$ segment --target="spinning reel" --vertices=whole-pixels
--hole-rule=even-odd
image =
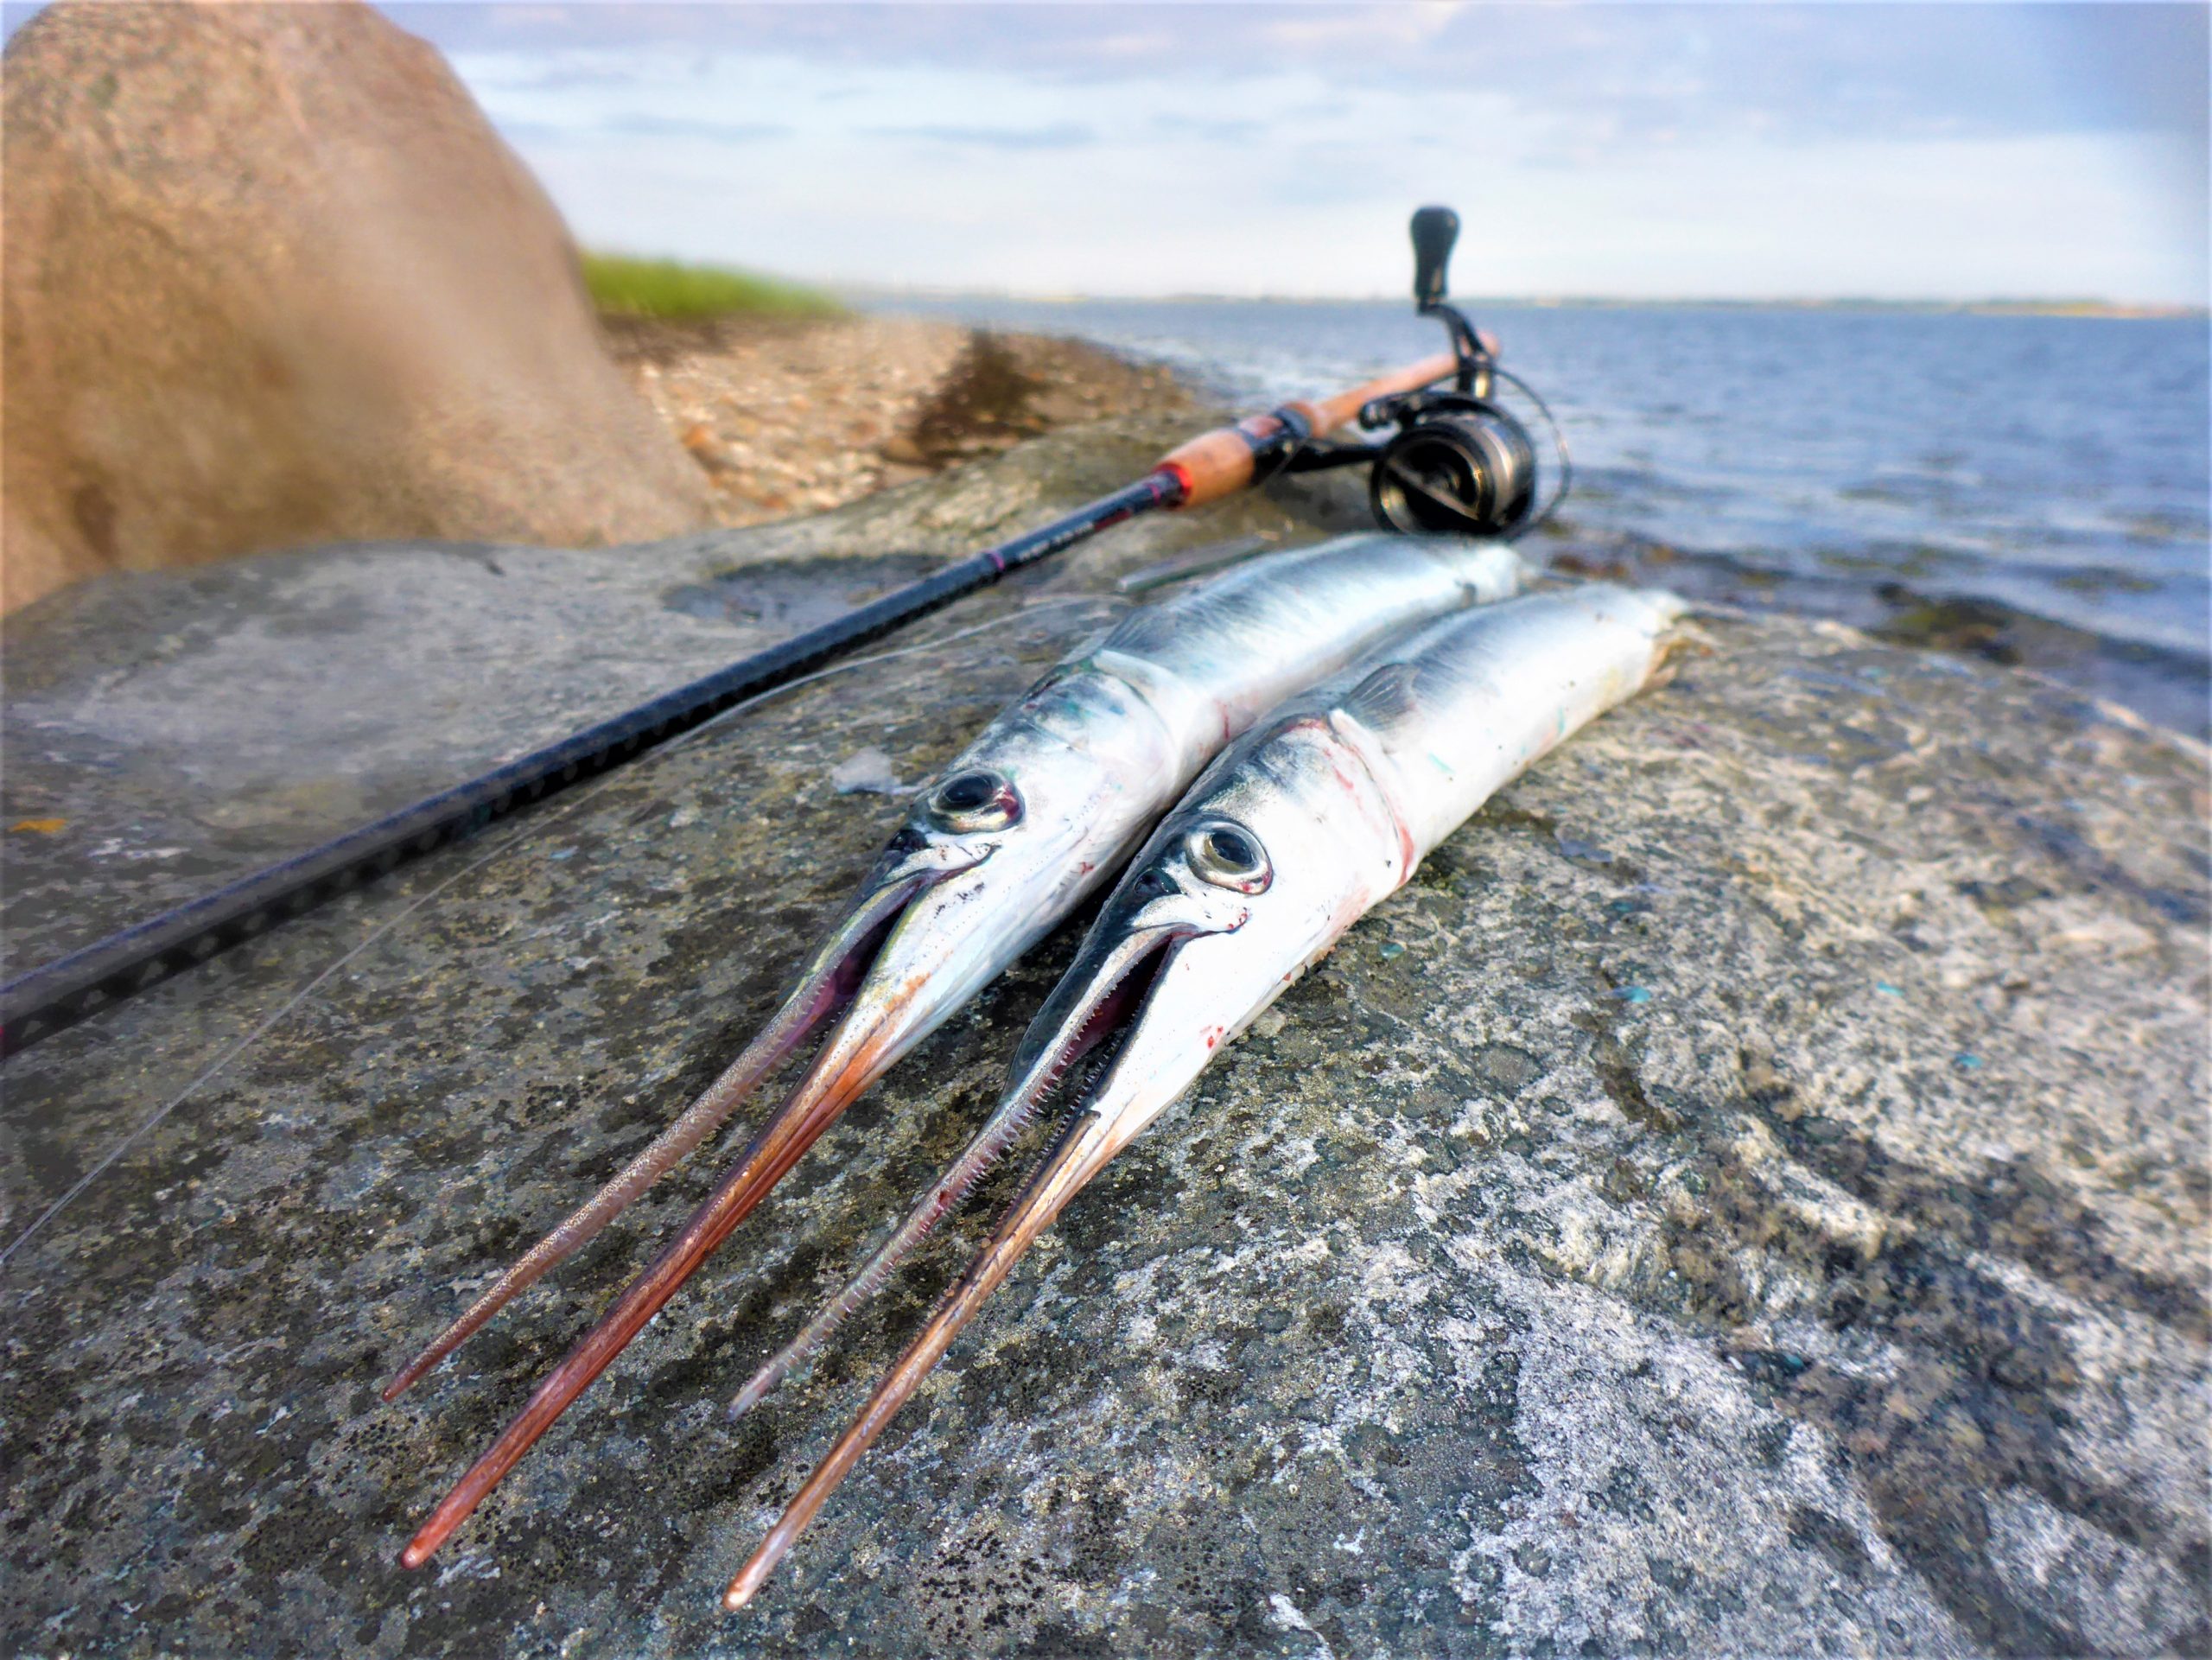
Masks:
[[[1435,387],[1373,399],[1359,410],[1358,423],[1370,433],[1395,425],[1397,431],[1382,442],[1362,445],[1313,445],[1290,460],[1288,471],[1314,470],[1372,461],[1369,501],[1382,527],[1404,533],[1516,537],[1550,517],[1566,497],[1571,480],[1571,464],[1563,435],[1542,399],[1519,378],[1497,366],[1495,340],[1478,332],[1445,296],[1446,268],[1461,223],[1451,208],[1428,206],[1412,215],[1411,232],[1416,257],[1414,291],[1418,315],[1439,316],[1450,333],[1456,367],[1451,389]],[[1541,417],[1556,466],[1540,507],[1537,448],[1525,423],[1499,401],[1500,384],[1511,386]]]

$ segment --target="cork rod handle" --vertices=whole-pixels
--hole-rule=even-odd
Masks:
[[[1164,456],[1154,470],[1172,473],[1182,487],[1177,507],[1202,505],[1236,493],[1252,482],[1257,448],[1278,437],[1284,424],[1274,414],[1256,415],[1192,439]],[[1354,417],[1363,404],[1377,398],[1414,391],[1452,377],[1459,366],[1452,353],[1441,353],[1396,369],[1362,385],[1319,400],[1294,402],[1286,407],[1307,419],[1313,437],[1322,437]]]

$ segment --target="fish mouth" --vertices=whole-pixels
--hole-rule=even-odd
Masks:
[[[1020,1116],[1036,1111],[1081,1072],[1073,1106],[1031,1176],[969,1269],[955,1282],[858,1418],[791,1502],[768,1536],[724,1593],[725,1609],[741,1609],[832,1491],[944,1352],[945,1348],[1065,1204],[1109,1161],[1136,1125],[1107,1123],[1096,1103],[1110,1087],[1133,1036],[1141,1031],[1166,973],[1185,944],[1216,931],[1183,922],[1140,925],[1104,951],[1023,1066],[1007,1103],[1020,1103]],[[1059,1004],[1057,993],[1039,1023]],[[772,1388],[780,1371],[760,1380]]]
[[[933,844],[915,851],[876,881],[818,951],[802,990],[804,1029],[792,1047],[850,1008],[874,971],[895,930],[930,892],[957,878],[981,868],[997,849],[994,843],[974,849],[950,849]]]
[[[1027,1098],[1027,1115],[1033,1115],[1054,1101],[1064,1101],[1070,1117],[1090,1106],[1106,1089],[1116,1066],[1149,1008],[1154,994],[1180,948],[1205,932],[1183,924],[1147,927],[1121,942],[1085,983],[1084,994],[1065,1017],[1052,1025],[1051,1039],[1020,1068],[1018,1091]]]
[[[1026,1131],[1074,1078],[1078,1105],[1103,1082],[1129,1034],[1140,1025],[1154,989],[1187,929],[1154,927],[1122,944],[1085,983],[1093,992],[1071,1022],[1038,1024],[1059,1035],[1025,1065],[1017,1061],[1007,1092],[988,1123],[859,1272],[793,1339],[760,1368],[731,1402],[730,1415],[741,1416],[810,1362],[847,1317],[869,1298]]]
[[[827,1029],[834,1037],[857,1002],[899,924],[935,888],[982,866],[996,849],[996,843],[945,846],[909,833],[901,838],[808,962],[779,1011],[716,1081],[643,1154],[518,1262],[403,1367],[381,1393],[390,1402],[431,1371],[520,1293],[589,1240],[648,1186],[716,1130],[740,1103],[782,1064]]]
[[[755,1040],[761,1069],[791,1052],[826,1025],[831,1028],[824,1047],[785,1101],[753,1136],[739,1161],[659,1255],[543,1381],[524,1408],[435,1509],[400,1556],[404,1567],[419,1567],[792,1167],[827,1126],[877,1074],[892,1046],[917,1025],[915,994],[874,999],[866,991],[900,925],[931,890],[984,863],[991,849],[899,846],[819,951],[779,1021],[772,1040]],[[394,1382],[388,1399],[474,1326],[463,1322]],[[748,1062],[745,1088],[760,1075]]]

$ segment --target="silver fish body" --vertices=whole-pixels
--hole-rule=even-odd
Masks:
[[[1421,860],[1501,787],[1585,724],[1641,689],[1662,663],[1684,607],[1672,595],[1596,585],[1529,598],[1433,625],[1278,709],[1213,764],[1134,861],[1068,974],[1033,1022],[1015,1058],[1016,1091],[1060,1068],[1102,995],[1156,954],[1145,997],[1085,1105],[1103,1162],[1183,1092],[1218,1049],[1240,1034],[1366,913],[1409,880]]]
[[[1286,702],[1224,751],[1156,828],[1106,903],[1068,973],[1032,1022],[1015,1055],[1011,1085],[993,1119],[916,1214],[965,1186],[1070,1075],[1094,1070],[1073,1114],[976,1260],[725,1595],[733,1609],[747,1600],[821,1503],[1029,1244],[1074,1194],[1189,1087],[1206,1065],[1497,790],[1587,722],[1644,686],[1662,665],[1684,607],[1666,594],[1593,586],[1529,597],[1439,621],[1371,654],[1341,677]]]
[[[1047,933],[1116,871],[1136,843],[1220,749],[1287,696],[1342,667],[1375,643],[1443,614],[1510,597],[1526,585],[1528,566],[1507,544],[1364,534],[1255,563],[1123,619],[1092,646],[1065,661],[988,727],[943,770],[941,784],[917,801],[902,831],[871,885],[887,885],[917,866],[946,872],[911,903],[871,963],[871,982],[914,990],[899,998],[862,993],[813,1070],[878,1076]],[[994,805],[977,824],[947,802],[982,794],[988,779]]]

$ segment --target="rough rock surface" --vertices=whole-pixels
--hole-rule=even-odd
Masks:
[[[5,588],[10,607],[100,569],[149,568],[312,542],[372,536],[496,538],[592,544],[664,536],[704,521],[705,480],[628,388],[602,349],[557,213],[435,51],[364,5],[63,5],[28,22],[5,52]]]
[[[63,1034],[6,1066],[3,1250],[72,1194],[0,1267],[2,1646],[15,1652],[1367,1654],[2197,1651],[2206,1642],[2205,755],[2197,747],[2032,678],[1784,620],[1711,623],[1712,654],[1576,739],[1466,826],[1066,1213],[741,1619],[714,1599],[968,1243],[942,1238],[815,1374],[732,1429],[719,1403],[985,1112],[1021,1025],[1073,948],[1066,929],[863,1101],[425,1573],[393,1566],[410,1527],[713,1174],[702,1159],[396,1408],[376,1391],[402,1354],[702,1083],[762,1016],[899,811],[831,777],[864,748],[918,778],[1117,600],[1107,578],[1214,537],[1309,527],[1324,497],[1306,488],[1210,514],[1140,523],[912,627],[896,657],[803,687]],[[460,548],[345,549],[101,584],[12,621],[7,780],[11,925],[53,944],[207,877],[715,659],[779,625],[803,557],[830,588],[882,580],[888,555],[948,551],[1128,474],[1163,436],[1132,428],[1102,446],[1055,438],[818,520],[603,556]],[[327,664],[331,689],[254,690],[302,656]]]

